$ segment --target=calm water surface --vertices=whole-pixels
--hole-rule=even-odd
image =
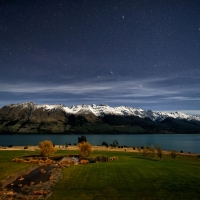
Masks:
[[[143,134],[129,135],[123,134],[125,135],[86,135],[87,141],[93,145],[101,145],[103,141],[108,142],[106,143],[111,144],[113,140],[117,140],[120,146],[124,145],[129,146],[143,146],[145,145],[150,146],[152,143],[156,148],[159,143],[163,149],[168,150],[172,150],[188,152],[195,153],[200,153],[200,135],[196,134]],[[47,140],[51,140],[54,144],[59,145],[65,145],[67,141],[67,143],[73,144],[78,142],[78,138],[81,135],[0,135],[0,146],[17,145],[38,145],[40,141]]]

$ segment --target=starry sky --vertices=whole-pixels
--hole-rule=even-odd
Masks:
[[[98,104],[105,103],[111,106],[129,106],[146,110],[167,111],[179,111],[200,116],[200,0],[55,0],[1,0],[0,5],[0,107],[8,104],[31,101],[40,104],[62,104],[69,106],[80,104]]]

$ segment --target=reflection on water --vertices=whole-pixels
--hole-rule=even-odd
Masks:
[[[119,135],[108,135],[85,135],[88,141],[93,145],[101,145],[103,141],[107,142],[108,144],[112,144],[113,140],[117,140],[120,146],[122,145],[131,146],[143,146],[145,145],[150,146],[152,143],[156,147],[159,143],[163,149],[181,151],[195,153],[200,153],[200,135],[196,134],[145,134],[125,135],[127,134]],[[17,145],[38,145],[40,141],[47,140],[51,140],[54,144],[61,145],[65,145],[66,143],[77,144],[79,135],[0,135],[0,146]]]

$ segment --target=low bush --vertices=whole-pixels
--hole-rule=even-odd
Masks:
[[[80,164],[88,164],[90,162],[87,160],[82,160],[81,159]]]
[[[101,162],[108,162],[108,157],[106,156],[101,155],[103,156],[98,156],[96,157],[96,161]]]
[[[157,150],[157,155],[160,159],[161,160],[163,156],[163,152],[161,147],[162,146],[158,145]]]
[[[170,155],[171,155],[171,158],[175,159],[177,155],[176,151],[173,150]]]
[[[88,158],[89,163],[96,163],[96,158]]]
[[[145,145],[142,152],[143,157],[147,157],[149,153],[148,149],[147,149],[146,145]]]

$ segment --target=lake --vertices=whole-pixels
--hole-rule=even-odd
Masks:
[[[200,153],[200,135],[196,134],[140,134],[128,135],[125,134],[121,135],[86,135],[87,141],[93,145],[101,145],[103,141],[107,142],[108,144],[112,144],[113,140],[117,140],[120,146],[124,145],[133,147],[142,146],[147,145],[149,148],[152,143],[156,148],[159,143],[161,145],[162,149],[167,150],[172,150],[188,152],[195,153]],[[51,140],[54,144],[59,145],[65,145],[66,143],[77,144],[79,135],[0,135],[0,146],[6,146],[10,145],[17,146],[34,145],[38,145],[40,141],[47,140]]]

